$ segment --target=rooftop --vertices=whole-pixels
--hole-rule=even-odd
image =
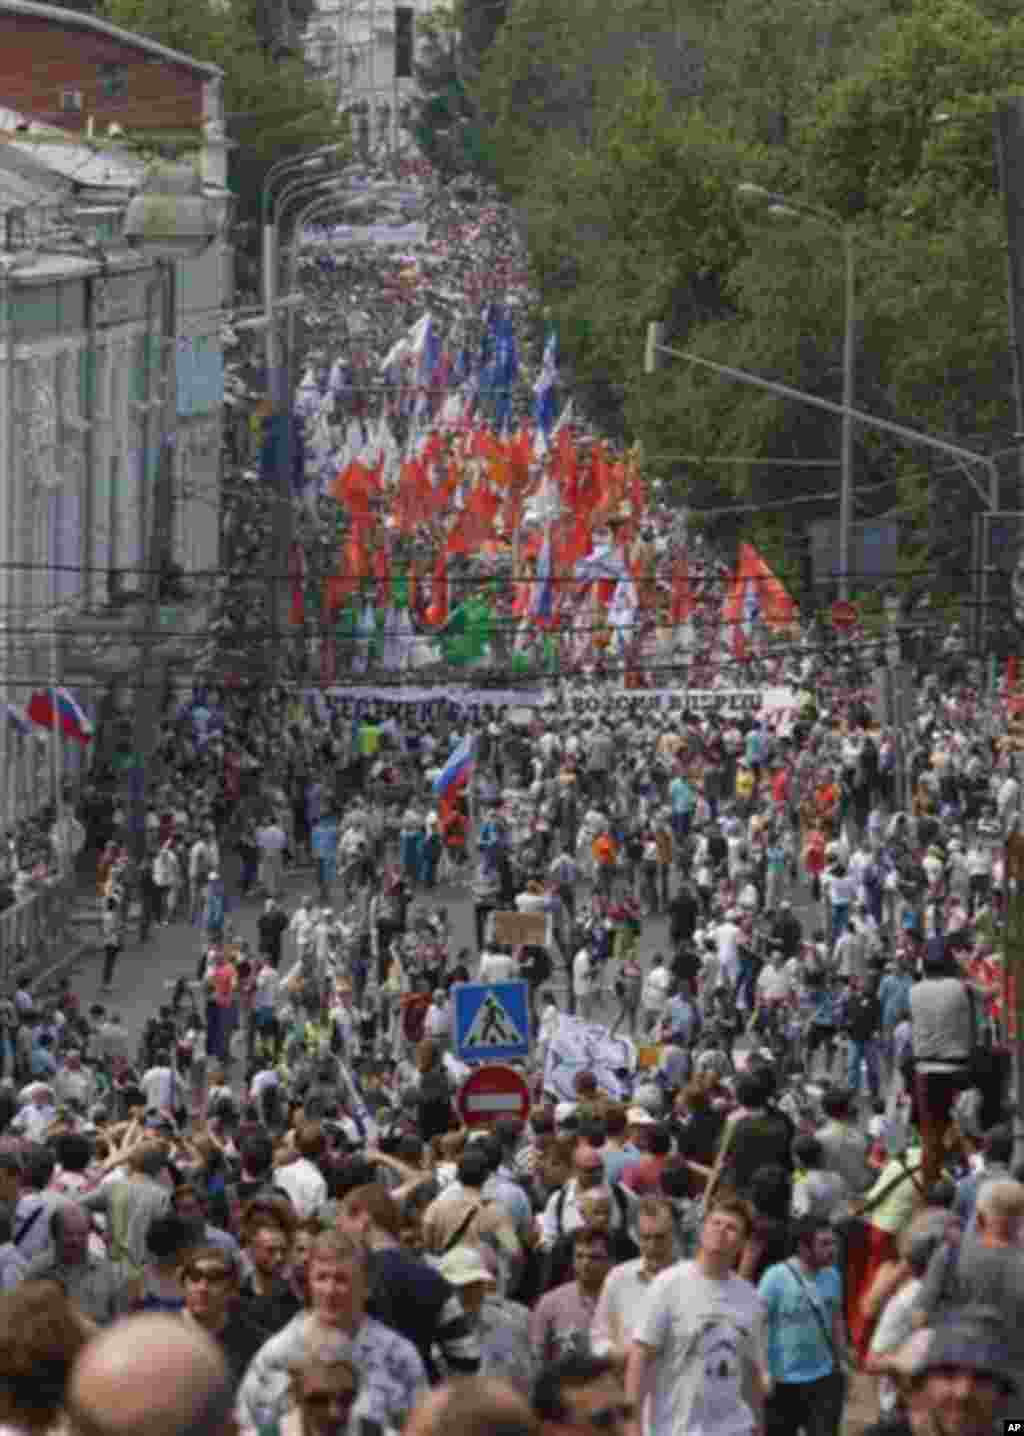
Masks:
[[[77,28],[131,45],[166,62],[179,65],[212,78],[221,77],[223,72],[218,67],[174,50],[144,36],[121,28],[93,15],[55,5],[34,3],[30,0],[0,0],[0,17],[5,15],[55,23],[65,28]]]

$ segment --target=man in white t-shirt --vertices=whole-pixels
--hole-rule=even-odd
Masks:
[[[734,989],[739,976],[739,945],[742,934],[738,922],[739,914],[737,910],[730,908],[725,918],[714,930],[718,962],[719,979]]]
[[[572,974],[576,1012],[579,1017],[587,1021],[593,1020],[596,995],[592,960],[589,949],[585,946],[581,946],[574,956]]]
[[[161,1052],[156,1055],[154,1066],[145,1072],[141,1079],[140,1086],[145,1095],[147,1108],[168,1112],[181,1102],[181,1092],[180,1079],[175,1075],[168,1052]]]
[[[764,1404],[770,1385],[768,1376],[765,1305],[754,1287],[731,1270],[751,1232],[751,1219],[745,1204],[733,1198],[714,1202],[703,1223],[696,1259],[675,1264],[652,1281],[644,1312],[637,1325],[627,1363],[626,1386],[628,1398],[638,1411],[644,1409],[644,1436],[672,1432],[674,1436],[751,1436],[763,1428]]]
[[[672,980],[671,973],[664,957],[659,954],[655,959],[654,965],[648,973],[643,985],[641,997],[642,1016],[644,1032],[648,1033],[655,1029],[663,1018]]]
[[[483,951],[480,961],[478,979],[481,983],[490,983],[505,982],[517,979],[519,975],[518,964],[511,953],[491,949]]]

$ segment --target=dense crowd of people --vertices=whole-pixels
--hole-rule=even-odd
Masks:
[[[528,715],[370,705],[357,717],[287,690],[197,689],[168,711],[143,845],[133,840],[129,811],[97,777],[81,813],[94,852],[104,947],[102,1000],[84,1009],[67,980],[49,996],[22,982],[0,1008],[0,1305],[0,1398],[9,1430],[44,1432],[61,1419],[86,1436],[129,1429],[308,1433],[432,1428],[453,1411],[494,1430],[587,1426],[724,1436],[803,1430],[834,1436],[850,1401],[851,1375],[884,1431],[976,1436],[1012,1409],[1024,1351],[1024,1200],[1009,1103],[1002,923],[1012,889],[1020,784],[1005,720],[989,722],[957,660],[921,684],[911,727],[886,731],[811,645],[791,660],[792,705],[770,713],[655,708],[619,690],[588,712],[571,690]],[[452,988],[458,981],[526,979],[536,1013],[529,1118],[465,1126],[456,1097],[468,1070],[454,1048]],[[168,924],[195,969],[169,992],[137,1042],[118,1014],[122,947]],[[546,1055],[568,1017],[633,1038],[628,1071],[576,1070],[571,1101],[552,1082]],[[495,913],[543,914],[544,941],[503,945]],[[449,756],[472,737],[469,784],[448,783]],[[453,942],[455,906],[473,905],[475,945]],[[254,939],[243,936],[244,900],[260,898]]]

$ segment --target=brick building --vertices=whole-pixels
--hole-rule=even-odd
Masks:
[[[23,0],[0,0],[0,98],[4,104],[39,121],[99,136],[115,124],[134,136],[167,132],[194,136],[198,147],[205,127],[220,109],[220,70],[80,11]]]

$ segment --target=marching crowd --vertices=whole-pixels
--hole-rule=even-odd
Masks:
[[[1024,1352],[1024,1203],[1008,1097],[1002,942],[1020,797],[1012,723],[991,721],[957,662],[924,677],[910,727],[880,729],[836,664],[809,648],[791,661],[792,705],[770,714],[664,708],[618,690],[587,714],[572,701],[527,716],[376,704],[355,717],[283,690],[192,692],[167,719],[143,852],[115,789],[96,779],[81,814],[95,851],[104,951],[102,1000],[85,1009],[67,982],[47,996],[22,983],[0,1007],[0,1423],[17,1432],[222,1431],[303,1436],[436,1429],[457,1418],[492,1432],[631,1431],[836,1436],[855,1382],[872,1386],[859,1419],[886,1432],[978,1436],[1013,1408]],[[453,1048],[451,985],[520,977],[529,983],[536,1021],[529,1117],[466,1127],[456,1100],[466,1070]],[[121,953],[135,920],[140,938],[171,924],[190,966],[135,1043],[118,1014],[118,997],[147,949]],[[635,1039],[636,1065],[610,1074],[579,1066],[569,1101],[544,1059],[566,1014]],[[509,946],[495,913],[541,914],[544,938]],[[452,942],[454,903],[473,905],[476,946]],[[261,899],[255,939],[241,935],[241,900]],[[472,755],[468,783],[452,777],[458,752]]]

